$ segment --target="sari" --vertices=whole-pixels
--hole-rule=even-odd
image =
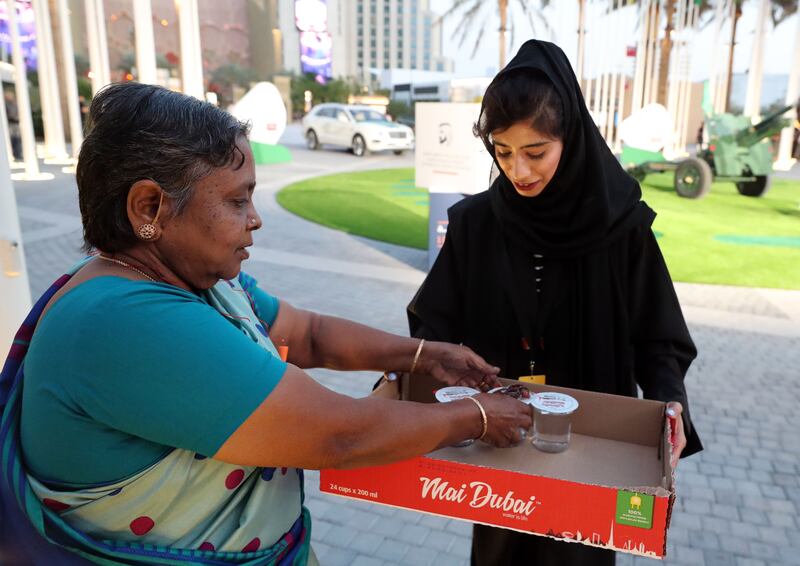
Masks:
[[[0,376],[0,553],[4,563],[136,565],[164,564],[191,565],[301,566],[317,562],[310,547],[311,521],[304,503],[302,469],[249,467],[227,464],[177,447],[147,468],[117,482],[79,487],[47,485],[30,474],[23,461],[19,433],[25,356],[37,324],[48,301],[88,259],[57,280],[36,303],[17,333]],[[222,281],[204,293],[204,300],[241,329],[250,339],[277,356],[249,295],[238,281]],[[289,508],[298,514],[286,532],[273,533],[267,524]],[[159,519],[170,517],[164,527]],[[209,487],[224,485],[223,489]]]

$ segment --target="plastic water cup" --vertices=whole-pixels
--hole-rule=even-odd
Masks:
[[[553,392],[544,392],[533,395],[531,404],[534,409],[533,433],[531,443],[540,451],[551,453],[559,453],[565,451],[569,445],[571,433],[571,416],[578,408],[578,401],[569,395]]]
[[[436,390],[435,395],[437,401],[444,403],[459,400],[476,395],[481,392],[478,390],[473,388],[460,386],[450,386]],[[475,441],[472,439],[467,439],[463,441],[452,445],[454,447],[463,447],[470,446]]]

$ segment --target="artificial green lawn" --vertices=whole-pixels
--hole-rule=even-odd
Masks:
[[[675,281],[793,289],[800,289],[800,182],[774,178],[770,191],[762,199],[739,196],[733,183],[714,183],[711,192],[704,199],[694,200],[679,198],[673,189],[673,174],[649,175],[643,186],[644,198],[658,214],[653,227],[659,237],[659,243]],[[414,169],[406,168],[342,174],[320,177],[291,185],[278,193],[277,200],[287,210],[318,223],[369,238],[422,249],[427,248],[427,191],[414,187]]]

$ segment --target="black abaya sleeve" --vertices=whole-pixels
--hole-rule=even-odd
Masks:
[[[456,244],[458,225],[458,215],[452,213],[452,209],[448,211],[449,221],[447,236],[434,264],[421,286],[407,308],[410,332],[413,337],[456,343],[462,343],[463,292],[457,258]]]
[[[686,456],[702,450],[702,444],[691,422],[688,399],[684,379],[690,365],[697,353],[686,324],[666,265],[654,235],[650,229],[641,228],[635,236],[632,248],[629,285],[631,332],[635,355],[634,367],[635,377],[646,398],[667,402],[678,401],[683,405],[683,419],[688,444],[681,455]]]

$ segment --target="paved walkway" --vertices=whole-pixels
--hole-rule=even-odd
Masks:
[[[667,564],[701,566],[788,564],[800,565],[800,435],[800,292],[679,284],[677,290],[700,354],[687,377],[693,415],[707,450],[680,463],[677,484],[678,497],[669,536]],[[341,151],[310,152],[302,148],[297,130],[292,128],[284,138],[295,154],[294,163],[258,168],[257,205],[264,218],[264,229],[255,234],[256,248],[246,267],[271,292],[298,306],[353,319],[394,332],[406,333],[404,308],[424,276],[426,253],[354,237],[301,220],[277,206],[273,196],[280,187],[305,177],[358,169],[414,166],[412,157],[374,156],[359,159]],[[374,566],[394,564],[447,566],[468,564],[470,524],[319,494],[317,472],[307,473],[307,501],[314,517],[313,544],[324,566]],[[16,187],[32,293],[37,296],[73,261],[80,257],[80,227],[74,178],[51,168],[59,177],[48,183],[16,183]],[[367,395],[377,375],[373,373],[341,373],[315,370],[312,375],[329,387],[354,396]],[[618,565],[651,564],[650,560],[619,555]]]

